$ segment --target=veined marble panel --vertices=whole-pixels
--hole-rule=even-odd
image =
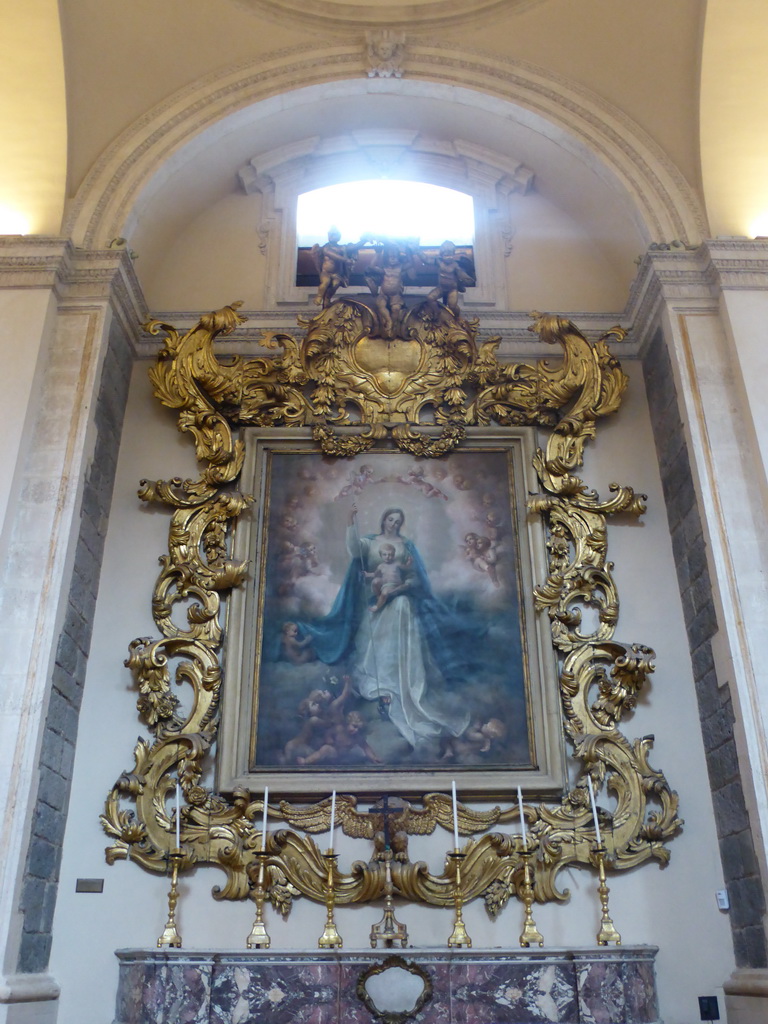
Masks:
[[[314,1024],[370,1024],[381,1019],[373,1016],[355,993],[359,976],[367,969],[386,960],[394,950],[274,953],[269,951],[229,952],[119,950],[120,973],[115,1024]],[[637,947],[567,950],[397,950],[398,955],[428,973],[433,996],[413,1019],[414,1024],[659,1024],[654,968],[655,947]]]

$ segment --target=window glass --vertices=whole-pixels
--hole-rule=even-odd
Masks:
[[[389,180],[369,180],[336,184],[299,195],[297,206],[297,239],[299,247],[326,242],[329,228],[338,227],[343,242],[354,242],[365,236],[380,239],[386,237],[416,239],[423,246],[438,245],[448,238],[458,245],[472,245],[474,233],[473,199],[470,195],[444,187],[417,182]]]

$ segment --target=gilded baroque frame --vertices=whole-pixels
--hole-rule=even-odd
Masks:
[[[433,300],[407,311],[396,338],[386,338],[371,307],[342,298],[303,321],[304,337],[268,332],[261,341],[270,356],[218,360],[214,340],[242,323],[237,303],[204,316],[183,336],[172,326],[152,320],[147,329],[166,338],[150,376],[158,399],[179,413],[179,429],[192,433],[202,470],[197,480],[141,481],[140,497],[171,508],[169,545],[153,595],[153,613],[161,637],[133,640],[127,662],[139,688],[138,711],[152,738],[137,742],[132,769],[122,774],[108,796],[102,823],[111,840],[108,860],[130,858],[149,871],[166,872],[175,826],[172,795],[178,778],[182,789],[180,870],[212,864],[225,873],[225,884],[213,889],[216,899],[254,898],[260,863],[265,864],[267,897],[284,913],[298,895],[324,902],[327,869],[313,836],[329,829],[330,800],[271,802],[266,810],[270,825],[264,858],[259,857],[263,800],[239,785],[226,794],[200,785],[220,721],[223,597],[246,579],[248,564],[231,553],[230,528],[254,501],[237,488],[245,456],[241,427],[307,429],[325,455],[342,458],[384,443],[425,458],[437,458],[463,444],[468,427],[535,426],[548,437],[532,458],[539,491],[528,499],[530,511],[541,516],[547,533],[548,571],[533,589],[536,608],[547,615],[558,665],[563,734],[572,754],[572,778],[558,797],[530,803],[537,790],[527,787],[526,819],[536,900],[565,899],[556,877],[569,864],[594,864],[594,830],[586,779],[611,799],[612,809],[600,808],[601,830],[613,871],[669,857],[665,843],[678,830],[677,795],[648,760],[652,737],[629,741],[619,729],[653,667],[653,651],[640,644],[617,641],[618,597],[607,555],[607,521],[614,513],[642,514],[644,497],[617,483],[603,500],[576,475],[598,420],[617,411],[627,379],[606,343],[625,334],[619,327],[592,344],[572,323],[557,316],[534,314],[532,328],[543,342],[562,348],[560,362],[508,363],[497,360],[498,338],[478,346],[476,326]],[[462,888],[465,901],[481,897],[493,915],[522,887],[523,863],[517,804],[482,811],[459,805],[458,831],[465,838]],[[419,801],[401,800],[389,825],[401,840],[390,874],[398,897],[448,907],[456,895],[452,867],[439,876],[408,860],[407,835],[453,829],[450,797],[429,791]],[[373,843],[370,861],[333,875],[337,904],[381,900],[386,882],[383,815],[357,810],[357,794],[339,794],[335,821],[347,836]],[[172,681],[191,688],[191,700],[182,704],[172,691]],[[589,632],[582,624],[582,607],[594,608],[597,625]],[[186,609],[186,624],[175,621],[177,607]]]
[[[408,796],[450,789],[452,779],[465,798],[507,798],[511,773],[526,790],[559,795],[565,786],[564,754],[554,654],[546,622],[534,609],[533,584],[546,575],[546,549],[541,518],[526,513],[526,496],[536,490],[533,427],[473,428],[460,446],[440,460],[447,478],[432,478],[423,461],[396,449],[377,446],[353,460],[331,460],[345,465],[329,468],[307,430],[278,428],[245,430],[246,453],[242,477],[255,502],[238,523],[232,552],[239,562],[249,561],[249,579],[230,596],[227,618],[225,677],[217,753],[217,789],[227,793],[236,788],[264,789],[293,798],[320,794],[341,788],[361,796],[387,793]],[[481,529],[482,494],[470,490],[469,475],[480,459],[485,470],[492,464],[503,478],[488,480],[488,489],[495,485],[502,516],[510,516],[506,532],[499,521],[500,555],[492,579],[471,567],[465,574],[485,602],[497,600],[499,618],[513,622],[521,647],[518,661],[505,644],[502,656],[504,675],[521,679],[516,701],[498,691],[484,704],[509,722],[508,734],[487,753],[430,764],[347,765],[316,764],[306,769],[252,761],[262,713],[261,689],[278,691],[281,711],[269,717],[263,731],[288,737],[286,719],[295,711],[298,698],[288,703],[284,693],[299,673],[310,680],[299,692],[300,696],[330,677],[340,691],[339,668],[328,670],[317,660],[300,669],[267,659],[264,623],[269,605],[286,603],[295,609],[297,602],[265,595],[265,578],[276,563],[267,550],[307,536],[320,542],[320,559],[337,533],[337,548],[343,548],[341,524],[352,501],[370,509],[388,504],[406,503],[408,522],[418,509],[427,524],[416,523],[422,541],[430,542],[429,509],[434,506],[440,526],[453,525],[455,536],[430,541],[439,552],[432,565],[458,572],[467,562],[458,542],[466,529]],[[273,466],[282,462],[315,467],[311,490],[323,492],[315,498],[331,525],[323,531],[311,499],[304,498],[305,508],[297,508],[300,486],[294,474],[280,489],[294,496],[290,530],[281,530],[279,511],[272,510]],[[391,465],[422,467],[413,487],[392,473]],[[471,705],[474,687],[464,676],[459,697],[462,708]],[[449,474],[462,468],[464,491],[457,493]],[[360,484],[353,469],[362,465],[371,475]],[[270,670],[280,681],[272,687],[260,685]],[[300,530],[302,515],[313,520],[308,535]],[[308,571],[299,578],[306,590],[314,577]],[[518,721],[516,708],[524,702],[526,723]],[[282,577],[283,587],[293,591],[295,580]],[[462,510],[451,512],[450,493]],[[512,760],[512,747],[527,748]],[[509,595],[502,584],[509,582],[515,593]],[[371,706],[369,720],[380,719]],[[433,491],[429,499],[419,487]],[[332,481],[326,478],[337,467]]]

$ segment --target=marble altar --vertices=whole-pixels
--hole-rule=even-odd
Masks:
[[[356,994],[357,981],[362,973],[396,953],[425,971],[432,983],[432,999],[411,1019],[418,1024],[659,1024],[654,968],[656,947],[629,946],[572,950],[372,950],[341,952],[232,952],[119,950],[120,976],[114,1024],[337,1024],[370,1024],[383,1018],[372,1015]]]

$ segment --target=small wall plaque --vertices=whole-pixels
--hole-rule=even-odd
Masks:
[[[104,878],[78,878],[76,881],[76,893],[102,893],[104,885]]]

